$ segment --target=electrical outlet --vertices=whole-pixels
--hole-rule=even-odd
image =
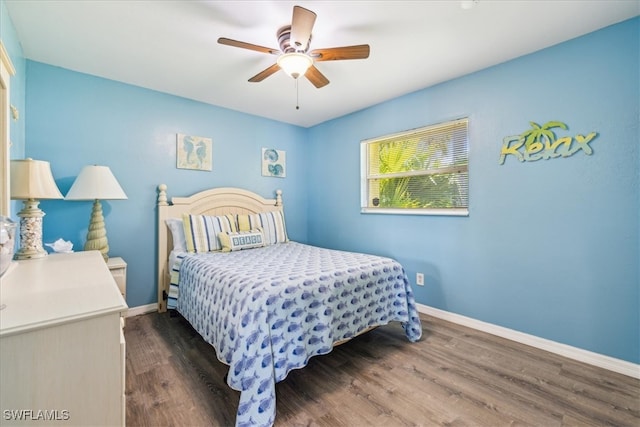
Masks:
[[[416,276],[416,284],[420,286],[424,286],[424,274],[422,273],[417,273]]]

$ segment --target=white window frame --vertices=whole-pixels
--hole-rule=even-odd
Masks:
[[[450,125],[454,125],[458,122],[465,122],[467,126],[467,140],[469,136],[468,127],[470,120],[466,117],[456,119],[402,132],[369,139],[361,141],[360,153],[361,165],[361,213],[370,214],[389,214],[412,215],[464,216],[469,216],[469,202],[466,207],[456,208],[403,208],[369,207],[369,180],[379,178],[379,175],[374,175],[368,176],[369,148],[373,143],[405,137],[409,137],[416,134]],[[442,168],[437,170],[433,170],[426,172],[417,172],[413,171],[397,173],[392,175],[386,173],[385,177],[395,177],[425,175],[436,173],[445,173],[459,170],[459,168]],[[467,141],[467,160],[466,171],[468,175],[469,169],[468,152],[469,150]]]

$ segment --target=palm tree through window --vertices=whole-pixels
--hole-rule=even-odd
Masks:
[[[441,214],[464,215],[468,214],[468,120],[465,118],[361,142],[362,169],[362,211],[382,213]]]

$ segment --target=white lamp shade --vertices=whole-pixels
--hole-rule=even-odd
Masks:
[[[113,174],[107,166],[90,165],[83,168],[65,197],[66,200],[97,200],[95,199],[108,200],[127,199],[126,195]]]
[[[20,160],[11,160],[10,165],[10,193],[11,199],[25,200],[32,199],[59,199],[63,198],[56,184],[51,171],[49,162],[29,158]]]
[[[313,60],[309,56],[301,53],[294,52],[281,55],[277,60],[277,64],[285,71],[285,73],[294,78],[298,78],[299,76],[304,75],[309,67],[313,64]]]

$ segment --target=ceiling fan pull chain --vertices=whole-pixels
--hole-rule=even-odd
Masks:
[[[296,110],[299,110],[299,92],[298,79],[295,79],[296,93]]]

